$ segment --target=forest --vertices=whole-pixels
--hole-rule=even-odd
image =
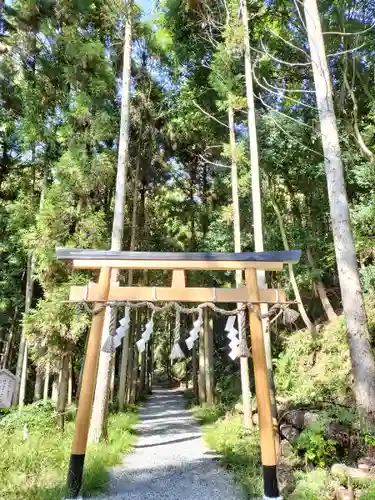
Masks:
[[[17,376],[12,407],[0,409],[0,444],[5,449],[0,469],[0,499],[57,499],[63,495],[92,312],[86,303],[68,303],[69,287],[98,280],[98,271],[77,270],[56,259],[56,248],[174,252],[254,252],[301,249],[301,260],[276,272],[258,272],[258,286],[285,290],[290,305],[262,318],[272,411],[277,435],[279,482],[283,498],[294,500],[375,498],[375,40],[375,2],[360,0],[266,0],[163,0],[139,5],[131,0],[15,0],[0,6],[0,367]],[[130,330],[114,353],[101,350],[90,429],[85,495],[107,488],[107,467],[117,464],[133,444],[139,404],[151,394],[153,383],[181,386],[210,448],[220,452],[223,462],[252,499],[263,494],[257,408],[250,333],[238,317],[241,354],[231,357],[223,316],[205,309],[198,339],[190,351],[185,343],[196,316],[182,314],[178,330],[171,310],[151,316],[147,307],[130,310]],[[113,271],[110,281],[124,286],[171,286],[171,272],[159,270]],[[187,286],[242,287],[242,272],[188,271]],[[124,315],[124,307],[106,308],[103,340]],[[153,332],[142,353],[137,344],[147,322],[153,320]],[[172,347],[179,342],[184,358],[170,360]]]

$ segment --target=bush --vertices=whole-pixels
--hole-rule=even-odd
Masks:
[[[331,498],[329,490],[330,478],[328,472],[323,469],[317,469],[307,473],[299,471],[295,473],[296,482],[296,486],[292,494],[289,496],[289,500],[321,500]]]
[[[241,401],[241,381],[238,372],[234,373],[231,372],[231,367],[227,367],[220,371],[221,375],[218,377],[215,390],[218,401],[224,406],[228,408],[234,407],[237,402]]]
[[[337,320],[326,325],[314,340],[307,330],[299,331],[292,335],[289,335],[285,342],[284,350],[276,362],[275,377],[278,393],[288,397],[293,402],[297,404],[304,403],[314,404],[324,401],[336,402],[342,404],[352,404],[351,379],[351,366],[345,326],[343,318],[338,318]]]
[[[184,360],[177,360],[173,362],[171,370],[173,378],[174,378],[180,382],[184,380],[186,376],[186,359],[182,359]]]
[[[371,340],[374,345],[375,341],[375,293],[370,293],[372,294],[368,294],[365,298],[365,302],[368,321],[368,324],[370,332]]]
[[[13,408],[4,416],[0,420],[0,431],[14,433],[18,428],[23,430],[26,425],[28,430],[38,429],[40,433],[49,433],[51,429],[56,426],[56,417],[57,413],[51,402],[43,402],[39,401],[29,405],[25,406],[21,412],[17,408]]]
[[[326,324],[317,335],[315,341],[308,330],[301,330],[293,334],[288,333],[283,342],[284,346],[283,350],[276,362],[275,371],[275,377],[278,394],[286,396],[294,403],[308,403],[313,404],[328,400],[342,404],[353,404],[351,372],[351,365],[344,318],[340,316],[336,320]],[[371,339],[375,344],[375,294],[371,293],[366,296],[365,302]]]
[[[324,467],[333,461],[336,455],[336,448],[337,442],[331,439],[326,439],[324,434],[325,430],[324,424],[320,422],[316,422],[307,427],[299,436],[296,445],[299,452],[303,454],[306,464],[316,466],[322,468]]]
[[[197,406],[191,409],[197,420],[202,424],[210,424],[216,422],[219,418],[225,414],[225,409],[223,405],[216,405],[208,407],[201,407]]]

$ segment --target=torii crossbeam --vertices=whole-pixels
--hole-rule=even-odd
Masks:
[[[250,304],[249,313],[252,351],[259,418],[261,453],[263,469],[265,498],[274,499],[279,498],[276,464],[276,451],[262,325],[260,317],[260,303],[287,303],[283,290],[258,289],[256,270],[280,271],[286,263],[297,263],[302,255],[300,250],[273,252],[216,253],[138,252],[126,252],[57,248],[56,253],[57,260],[71,261],[73,269],[100,269],[99,283],[91,283],[86,287],[72,286],[70,292],[70,301],[90,301],[98,303],[133,301],[227,302],[242,302]],[[76,419],[76,424],[68,475],[68,489],[72,499],[77,497],[81,487],[86,448],[97,374],[97,370],[105,311],[102,307],[93,317],[88,342]],[[172,270],[172,287],[121,287],[110,283],[111,269]],[[238,288],[211,288],[185,287],[185,274],[186,270],[240,270],[245,272],[245,286]]]

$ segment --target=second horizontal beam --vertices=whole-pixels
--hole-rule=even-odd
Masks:
[[[247,288],[210,288],[190,287],[182,288],[160,287],[126,287],[112,286],[109,292],[108,301],[147,301],[152,302],[165,301],[193,302],[197,303],[210,302],[227,303],[248,302]],[[75,302],[79,302],[83,301],[94,302],[99,300],[99,291],[95,283],[90,283],[89,287],[81,286],[71,286],[69,300]],[[260,289],[260,302],[268,303],[272,304],[282,302],[286,302],[286,295],[284,290],[280,289]]]

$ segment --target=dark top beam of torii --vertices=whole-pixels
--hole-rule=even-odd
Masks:
[[[160,269],[209,269],[242,269],[254,267],[259,269],[280,270],[285,263],[297,263],[301,255],[301,250],[254,252],[242,252],[238,253],[232,252],[137,252],[77,249],[71,248],[56,248],[56,260],[73,261],[73,266],[77,268],[99,268],[103,266],[115,267],[127,269],[131,268]]]

